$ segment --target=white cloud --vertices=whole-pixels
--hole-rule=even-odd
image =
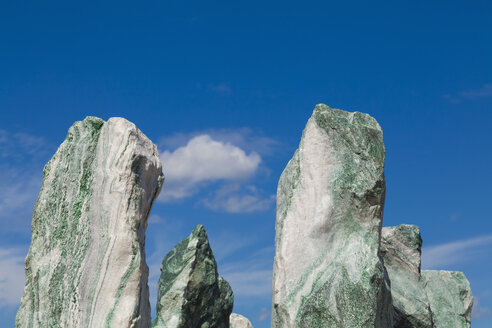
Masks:
[[[260,155],[254,151],[248,154],[242,149],[228,142],[214,140],[211,136],[205,134],[193,137],[185,146],[180,147],[173,151],[164,151],[161,156],[163,164],[163,169],[166,179],[163,190],[161,193],[160,200],[167,200],[178,199],[188,197],[196,193],[199,188],[208,182],[219,181],[235,181],[244,179],[254,174],[258,168],[261,161]]]
[[[250,128],[242,127],[244,128],[231,129],[227,128],[221,129],[210,129],[188,133],[177,133],[170,136],[164,137],[159,140],[159,147],[167,149],[174,149],[186,145],[190,139],[197,136],[204,135],[208,135],[214,140],[232,144],[242,149],[247,152],[255,152],[265,157],[274,154],[280,146],[280,142],[272,138],[264,136],[258,131],[254,131]]]
[[[18,305],[23,294],[25,280],[24,263],[26,250],[22,248],[5,248],[0,250],[0,307],[16,306]]]
[[[460,263],[474,259],[490,256],[489,251],[492,244],[492,235],[487,235],[485,236],[477,237],[469,239],[451,242],[429,247],[424,247],[422,251],[422,267],[426,269],[438,269],[447,266]]]
[[[203,202],[205,206],[213,210],[220,211],[224,211],[230,213],[248,213],[268,210],[275,201],[275,195],[271,195],[267,197],[262,197],[254,186],[249,186],[245,188],[242,188],[238,185],[226,185],[218,190],[212,199],[204,199]]]

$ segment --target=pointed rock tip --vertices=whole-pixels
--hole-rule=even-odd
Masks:
[[[121,123],[125,124],[129,124],[136,127],[134,123],[130,121],[125,118],[121,117],[112,117],[108,119],[108,122]]]
[[[137,126],[132,122],[122,117],[111,117],[106,121],[103,119],[96,116],[87,116],[81,121],[76,121],[74,124],[81,122],[90,124],[95,125],[101,125],[105,123],[122,123],[127,125],[131,125],[135,127]]]
[[[97,129],[99,129],[105,122],[104,120],[98,117],[94,116],[86,116],[83,120],[79,121],[76,121],[71,125],[74,126],[81,124],[91,125]]]
[[[195,238],[201,238],[208,239],[208,237],[205,228],[202,224],[197,224],[199,225],[196,225],[191,234],[190,237]]]

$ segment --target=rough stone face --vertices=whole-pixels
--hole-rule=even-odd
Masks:
[[[436,271],[420,270],[422,241],[419,228],[412,225],[401,225],[394,227],[386,227],[382,229],[381,251],[391,282],[391,292],[394,309],[394,328],[443,328],[447,327],[460,328],[470,327],[470,319],[473,300],[469,284],[463,273],[450,271]]]
[[[253,328],[252,324],[251,323],[248,319],[243,316],[238,314],[232,313],[230,317],[230,328]]]
[[[419,227],[412,225],[400,225],[393,227],[385,227],[382,229],[381,248],[381,252],[391,283],[391,292],[394,311],[394,327],[423,328],[433,328],[432,315],[424,284],[421,280],[421,248],[422,242]]]
[[[350,113],[323,105],[317,105],[304,130],[299,147],[283,172],[279,182],[277,196],[276,245],[273,286],[272,327],[384,327],[391,318],[391,304],[385,293],[384,270],[378,251],[385,191],[384,170],[384,148],[381,128],[371,116],[357,112]]]
[[[145,260],[144,245],[148,214],[163,182],[161,165],[156,146],[133,124],[121,118],[112,118],[106,122],[96,117],[88,117],[84,120],[77,122],[69,129],[67,137],[44,169],[42,187],[33,211],[31,245],[26,261],[26,284],[15,326],[22,327],[148,327],[150,323],[150,309],[147,284],[148,270]]]
[[[430,306],[433,316],[434,328],[446,328],[450,327],[457,328],[469,328],[471,323],[471,315],[473,299],[469,283],[463,273],[454,271],[444,271],[422,270],[422,278],[425,285],[425,289],[430,302]]]
[[[205,229],[202,225],[198,225],[189,236],[179,243],[164,259],[161,266],[161,275],[158,282],[158,301],[156,311],[156,317],[152,325],[153,327],[182,328],[198,327],[203,328],[228,328],[233,305],[233,292],[229,285],[217,272],[217,267],[208,239]]]

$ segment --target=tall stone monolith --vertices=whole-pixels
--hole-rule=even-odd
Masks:
[[[147,284],[148,268],[145,262],[145,233],[149,212],[155,199],[159,193],[163,182],[161,164],[156,146],[133,124],[122,118],[111,118],[107,122],[95,117],[88,117],[84,120],[77,122],[69,129],[67,137],[44,169],[42,187],[33,211],[31,244],[26,261],[26,284],[15,326],[19,328],[30,327],[150,327],[150,309]]]
[[[385,286],[385,275],[383,265],[378,253],[385,193],[383,135],[379,124],[369,115],[357,112],[351,113],[323,105],[317,105],[303,132],[299,147],[283,172],[278,185],[274,272],[273,285],[272,327],[355,327],[364,328],[385,327],[389,325],[391,306]]]

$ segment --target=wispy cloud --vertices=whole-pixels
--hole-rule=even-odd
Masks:
[[[463,91],[453,95],[449,94],[444,95],[444,98],[453,103],[459,103],[464,100],[476,100],[482,98],[492,97],[492,83],[488,83],[490,84],[485,84],[481,87],[477,89],[472,89]]]
[[[148,219],[148,223],[150,224],[154,224],[163,223],[165,220],[160,216],[156,214],[151,214]]]
[[[474,296],[474,303],[472,309],[472,319],[481,319],[490,317],[492,314],[491,309],[487,307],[481,306],[478,297]]]
[[[205,199],[201,202],[208,208],[218,211],[224,211],[230,213],[248,213],[268,210],[275,201],[275,195],[264,196],[252,185],[245,187],[236,184],[234,185],[226,185],[219,189],[211,199]]]
[[[0,228],[3,232],[10,231],[23,232],[28,233],[29,231],[33,207],[41,186],[43,164],[46,160],[52,147],[42,138],[19,132],[13,133],[0,129]]]
[[[27,250],[27,246],[23,248],[0,248],[0,272],[0,307],[8,307],[17,306],[19,303],[23,293],[25,279],[24,278],[24,262]]]
[[[228,259],[232,255],[248,246],[254,243],[254,239],[250,237],[242,235],[229,231],[222,231],[218,234],[209,234],[209,241],[215,258],[217,262],[221,262]]]
[[[271,312],[265,307],[264,306],[261,310],[259,315],[258,316],[258,321],[267,321],[265,320],[269,319]]]
[[[180,147],[173,151],[164,151],[161,156],[163,164],[163,170],[166,177],[166,182],[160,197],[160,200],[166,201],[188,197],[196,193],[199,188],[208,182],[219,181],[236,181],[244,179],[254,174],[258,168],[261,161],[261,156],[255,152],[246,153],[244,150],[230,143],[215,140],[208,135],[202,135],[191,138],[185,146]]]
[[[253,297],[270,298],[272,289],[273,259],[273,248],[267,248],[253,255],[250,258],[243,261],[239,261],[224,263],[223,262],[219,268],[220,274],[229,282],[234,292],[235,296],[240,297]]]
[[[46,154],[48,150],[47,142],[44,138],[20,132],[12,133],[6,130],[0,129],[0,159],[12,161],[13,160],[23,160],[28,159],[31,163],[33,159],[38,159]],[[29,156],[29,158],[25,157]]]
[[[210,83],[212,84],[208,84],[208,90],[209,90],[216,93],[229,96],[230,95],[232,94],[232,89],[229,83],[223,82],[216,84]]]
[[[20,169],[8,167],[0,165],[0,229],[11,231],[23,231],[28,232],[30,227],[30,222],[35,201],[41,186],[41,172],[34,173],[28,170],[25,171]]]
[[[461,263],[475,259],[478,259],[490,256],[490,247],[492,244],[492,235],[487,235],[464,240],[456,241],[428,247],[424,247],[422,251],[422,267],[426,269],[440,269],[447,266]]]
[[[272,270],[268,269],[256,270],[249,268],[244,268],[243,270],[237,271],[224,271],[223,276],[230,284],[235,294],[248,297],[253,296],[266,296],[270,295],[272,286],[271,282],[272,278]]]

